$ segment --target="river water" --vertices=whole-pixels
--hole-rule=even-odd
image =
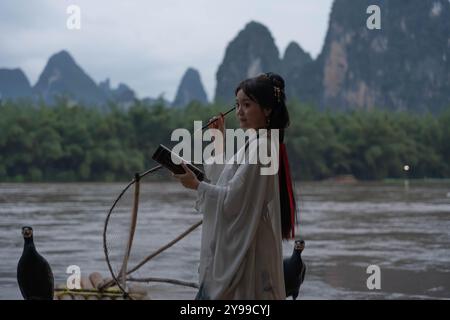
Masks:
[[[399,181],[388,183],[369,183],[297,182],[296,186],[300,211],[300,223],[297,227],[297,236],[305,239],[306,247],[302,257],[307,265],[306,279],[301,288],[299,299],[450,299],[450,183],[446,181]],[[56,284],[65,283],[68,276],[65,271],[70,264],[79,266],[83,276],[95,271],[109,277],[103,249],[102,236],[105,217],[114,200],[126,184],[120,183],[57,183],[28,184],[0,184],[0,299],[21,299],[16,278],[16,267],[24,246],[20,228],[27,224],[34,228],[34,239],[37,249],[51,264]],[[195,193],[174,182],[148,182],[141,185],[139,217],[130,263],[131,266],[178,235],[202,217],[193,210]],[[151,261],[136,273],[134,277],[163,277],[193,282],[197,281],[200,239],[200,227],[181,241]],[[118,265],[126,234],[133,189],[129,189],[114,212],[107,235],[112,261]],[[147,286],[151,299],[193,299],[196,289],[168,284],[151,283]],[[381,289],[368,290],[367,284],[369,265],[379,265]],[[283,243],[284,256],[292,254],[293,241]]]

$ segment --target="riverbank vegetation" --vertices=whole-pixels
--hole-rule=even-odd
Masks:
[[[25,101],[15,102],[3,102],[0,107],[0,182],[72,181],[115,181],[130,180],[135,172],[141,172],[155,165],[150,156],[160,143],[170,145],[170,134],[176,128],[186,128],[192,132],[194,120],[205,120],[228,108],[215,105],[203,106],[193,103],[186,108],[178,109],[167,107],[161,102],[147,104],[137,101],[126,110],[111,104],[106,111],[72,104],[61,98],[54,106],[36,105]],[[378,180],[390,178],[450,178],[450,110],[437,116],[412,114],[404,112],[372,111],[353,111],[341,112],[319,111],[312,107],[292,103],[289,107],[291,115],[291,125],[287,132],[286,143],[288,149],[292,171],[296,179],[307,180],[317,180],[350,175],[362,180]],[[231,113],[227,118],[227,127],[236,127],[235,117]],[[407,164],[409,171],[403,170]]]

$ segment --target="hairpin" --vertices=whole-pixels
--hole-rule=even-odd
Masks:
[[[279,87],[275,86],[274,87],[274,94],[277,99],[278,103],[282,102],[281,101],[281,89]]]

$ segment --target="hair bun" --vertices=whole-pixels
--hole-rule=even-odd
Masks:
[[[269,72],[265,74],[267,75],[267,76],[270,80],[274,86],[278,87],[282,90],[284,90],[285,86],[285,82],[283,78],[278,74],[270,72]]]

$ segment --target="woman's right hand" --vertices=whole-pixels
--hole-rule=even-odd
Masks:
[[[219,113],[221,114],[212,118],[207,122],[211,122],[211,121],[216,119],[218,120],[213,123],[212,123],[207,127],[210,129],[216,129],[220,131],[222,135],[219,135],[217,131],[212,132],[212,141],[214,141],[215,155],[218,156],[224,154],[224,150],[225,130],[225,119],[223,113]]]
[[[225,132],[225,118],[223,114],[221,112],[219,116],[215,116],[207,121],[210,122],[216,119],[218,119],[213,123],[212,123],[207,127],[210,129],[217,129],[221,132],[223,136]]]

